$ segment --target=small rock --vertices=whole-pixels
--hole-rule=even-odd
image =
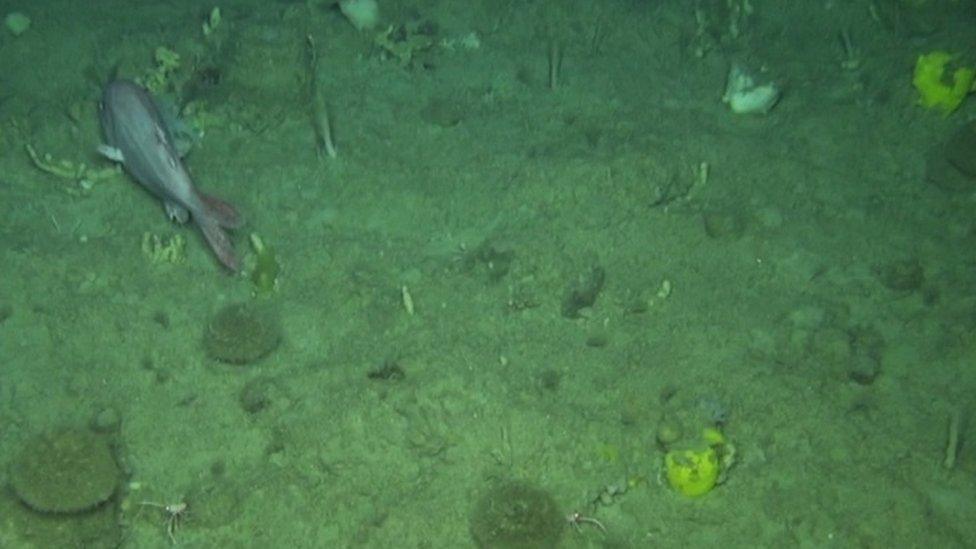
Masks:
[[[858,354],[853,357],[849,367],[848,374],[852,380],[862,385],[870,385],[875,379],[880,371],[880,363],[874,358],[866,354]]]
[[[746,222],[743,216],[736,212],[730,211],[708,211],[703,214],[703,221],[705,232],[709,238],[734,240],[739,238],[744,235],[746,228]]]
[[[579,274],[569,283],[561,308],[563,316],[567,318],[579,318],[581,310],[593,306],[602,290],[605,282],[605,271],[601,265],[592,265],[588,271]]]
[[[91,421],[91,427],[95,432],[102,433],[109,433],[116,432],[119,428],[121,424],[121,415],[114,407],[107,407],[96,412]]]
[[[273,388],[273,384],[268,378],[257,378],[250,381],[243,387],[239,396],[239,400],[242,407],[248,414],[255,414],[267,408],[271,403],[271,392]]]
[[[586,347],[597,348],[605,348],[609,343],[609,334],[605,331],[599,330],[588,334],[585,340]]]
[[[887,288],[892,291],[909,293],[918,290],[922,285],[924,281],[924,270],[919,261],[915,258],[891,261],[876,268],[875,273],[881,283]]]
[[[666,449],[682,438],[681,426],[675,421],[668,418],[663,418],[657,427],[656,436],[656,440],[661,447]]]

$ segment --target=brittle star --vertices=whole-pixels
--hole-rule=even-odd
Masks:
[[[582,533],[582,524],[589,524],[599,529],[603,534],[607,534],[607,531],[603,524],[596,518],[584,516],[577,511],[567,515],[567,520],[577,533]]]

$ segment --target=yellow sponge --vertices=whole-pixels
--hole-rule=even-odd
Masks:
[[[686,496],[698,496],[709,492],[716,484],[720,469],[718,455],[714,448],[709,445],[698,449],[689,449],[669,451],[665,456],[665,465],[666,475],[670,485],[677,491]]]
[[[969,92],[973,89],[976,78],[976,69],[969,67],[956,68],[951,74],[951,80],[947,74],[947,65],[953,60],[954,56],[944,51],[934,51],[918,57],[913,74],[913,85],[919,93],[919,104],[924,107],[941,111],[944,116],[948,116],[960,106]]]

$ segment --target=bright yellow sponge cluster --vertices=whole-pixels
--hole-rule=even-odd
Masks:
[[[703,431],[701,444],[696,447],[671,450],[665,456],[665,472],[669,483],[673,489],[686,496],[698,496],[707,493],[717,484],[721,470],[720,452],[726,443],[724,435],[718,430],[714,428],[708,428]]]
[[[954,60],[954,55],[944,51],[935,51],[918,56],[913,75],[913,84],[919,94],[919,104],[924,107],[941,111],[944,116],[948,116],[960,106],[968,94],[976,88],[976,68],[968,67],[959,67],[947,75],[947,65]]]

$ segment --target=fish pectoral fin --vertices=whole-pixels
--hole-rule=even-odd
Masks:
[[[109,159],[116,162],[122,163],[124,162],[124,158],[123,154],[120,149],[103,144],[100,144],[97,148],[97,150],[100,154]]]
[[[168,217],[172,221],[174,221],[180,224],[185,224],[189,219],[189,211],[184,207],[174,202],[164,201],[164,207]]]

